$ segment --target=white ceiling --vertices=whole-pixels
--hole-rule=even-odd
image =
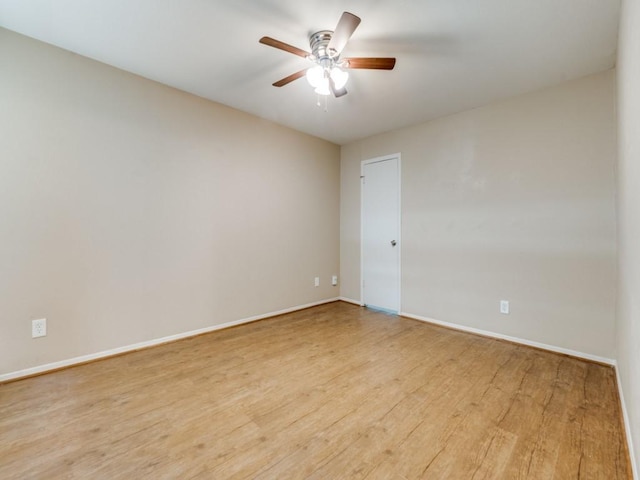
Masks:
[[[0,26],[177,88],[256,115],[339,144],[486,104],[492,101],[611,68],[615,61],[620,0],[251,0],[0,0]],[[307,36],[317,30],[334,28],[343,10],[361,16],[362,22],[344,51],[342,56],[396,56],[397,63],[394,71],[352,70],[346,97],[328,99],[328,112],[316,106],[316,96],[304,78],[278,89],[270,84],[309,65],[305,59],[257,43],[264,34],[309,51]]]

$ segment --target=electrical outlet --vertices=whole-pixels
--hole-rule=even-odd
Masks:
[[[338,277],[337,275],[333,275],[332,278],[332,285],[335,286],[338,284]]]
[[[41,319],[32,320],[32,338],[42,337],[46,336],[47,333],[46,318]]]
[[[509,302],[510,301],[505,300],[501,300],[500,303],[500,313],[503,314],[509,314],[510,309]]]
[[[320,277],[315,277],[314,281],[314,285],[315,287],[319,287],[320,285]]]

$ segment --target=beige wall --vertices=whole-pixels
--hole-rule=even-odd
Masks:
[[[236,320],[338,296],[338,287],[330,287],[330,276],[339,272],[339,147],[259,119],[0,29],[0,374]],[[48,318],[48,337],[31,340],[30,320],[42,317]],[[321,287],[314,288],[313,277],[321,276]]]
[[[434,121],[376,136],[344,146],[341,155],[341,296],[360,300],[360,252],[359,247],[360,161],[400,151],[402,158],[402,311],[412,314],[612,359],[614,354],[615,261],[615,191],[614,169],[616,150],[614,73],[610,71]],[[511,301],[511,315],[499,315],[499,299]]]
[[[636,471],[638,471],[637,463],[640,459],[640,5],[638,1],[624,0],[621,18],[618,64],[619,157],[618,164],[618,228],[619,248],[618,267],[617,342],[619,369],[623,391],[628,412],[633,442],[635,447]]]

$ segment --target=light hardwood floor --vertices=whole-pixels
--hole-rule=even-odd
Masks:
[[[338,302],[33,378],[0,385],[0,479],[160,479],[295,478],[330,479],[622,479],[631,479],[613,371],[610,367],[375,312]]]

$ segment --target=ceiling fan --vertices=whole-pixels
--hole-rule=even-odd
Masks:
[[[311,34],[309,38],[311,53],[269,37],[262,37],[258,42],[302,57],[316,64],[292,74],[274,83],[274,87],[281,87],[304,76],[315,89],[319,95],[328,95],[332,92],[335,97],[341,97],[347,93],[345,86],[348,79],[348,73],[343,69],[367,69],[392,70],[396,62],[396,58],[368,57],[340,58],[340,54],[362,20],[352,13],[344,12],[337,25],[335,31],[323,30]]]

